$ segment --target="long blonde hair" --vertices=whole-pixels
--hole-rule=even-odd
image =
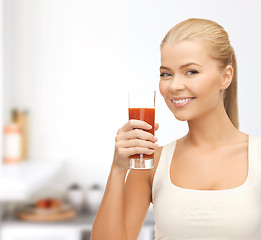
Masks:
[[[232,81],[229,87],[223,91],[223,100],[225,109],[228,116],[233,124],[237,129],[239,128],[238,113],[237,88],[237,65],[236,60],[235,53],[231,44],[227,33],[222,26],[211,20],[195,18],[191,18],[181,22],[173,27],[165,36],[160,45],[161,49],[166,43],[182,41],[183,40],[202,40],[208,44],[209,55],[219,63],[220,69],[225,69],[226,65],[231,65],[233,68],[233,76]]]

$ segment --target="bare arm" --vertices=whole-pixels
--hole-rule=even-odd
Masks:
[[[115,151],[113,162],[106,186],[105,192],[101,203],[93,224],[91,235],[91,240],[125,240],[136,239],[131,236],[136,236],[139,232],[144,221],[150,202],[149,174],[150,170],[131,170],[128,176],[126,184],[124,181],[129,167],[129,156],[135,154],[141,153],[146,154],[150,154],[154,152],[155,144],[156,141],[151,134],[139,129],[149,129],[149,126],[144,122],[136,120],[131,120],[119,130],[116,138]],[[127,210],[132,208],[132,212]],[[132,224],[132,220],[137,223]]]
[[[123,214],[124,210],[124,180],[127,173],[127,170],[122,169],[112,166],[107,182],[107,183],[103,198],[98,211],[95,218],[93,225],[91,237],[92,240],[109,239],[122,240],[126,239],[124,228]]]

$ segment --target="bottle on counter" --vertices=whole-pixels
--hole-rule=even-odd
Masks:
[[[3,142],[3,162],[6,163],[17,163],[21,161],[21,131],[20,127],[16,124],[12,123],[10,124],[9,124],[4,127]]]
[[[12,112],[12,121],[13,123],[18,125],[21,131],[21,160],[24,160],[28,158],[28,111],[18,111],[17,109],[13,109]]]

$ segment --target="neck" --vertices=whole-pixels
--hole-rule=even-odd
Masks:
[[[188,121],[189,132],[185,137],[187,142],[192,145],[198,147],[210,148],[215,147],[237,141],[238,137],[246,139],[247,135],[243,134],[233,125],[226,112],[223,103],[223,101],[219,101],[218,105],[215,109],[210,112],[199,118]]]

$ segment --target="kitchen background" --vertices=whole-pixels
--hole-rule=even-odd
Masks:
[[[130,1],[112,0],[2,0],[1,37],[1,73],[0,89],[3,95],[0,101],[1,125],[4,129],[12,120],[12,111],[26,112],[28,121],[28,155],[22,163],[32,163],[41,166],[26,174],[36,175],[45,167],[54,164],[57,171],[48,183],[42,185],[21,201],[16,201],[15,193],[12,199],[2,200],[2,240],[29,240],[28,236],[23,237],[27,229],[36,229],[32,239],[53,240],[59,237],[36,238],[36,235],[48,231],[39,224],[33,225],[19,221],[5,219],[24,202],[35,202],[42,198],[51,197],[63,200],[68,199],[69,187],[74,184],[74,188],[83,191],[86,200],[94,189],[104,190],[112,161],[114,149],[114,140],[117,130],[128,120],[127,107],[127,89],[137,87],[148,87],[156,89],[156,121],[161,125],[156,134],[161,145],[184,135],[187,131],[186,122],[177,121],[169,111],[160,95],[158,88],[160,57],[159,45],[166,32],[177,23],[187,18],[196,17],[211,19],[221,24],[228,32],[237,57],[238,65],[238,96],[240,130],[248,134],[261,137],[260,89],[261,85],[259,70],[261,66],[260,58],[261,52],[261,14],[261,1],[257,0],[213,0],[187,0],[181,1],[165,0],[161,1],[151,0],[134,0]],[[62,227],[63,231],[71,225],[80,229],[87,220],[91,230],[92,218],[84,218],[61,224],[55,223],[48,225],[48,229]],[[147,224],[139,239],[152,239],[153,231],[153,217],[148,216]],[[88,233],[74,237],[68,235],[58,239],[88,239]],[[88,210],[88,203],[78,212],[78,216],[83,216]],[[4,175],[8,164],[4,163],[1,167]],[[7,231],[14,233],[15,228],[19,237],[12,235]],[[95,215],[95,207],[91,215]]]

